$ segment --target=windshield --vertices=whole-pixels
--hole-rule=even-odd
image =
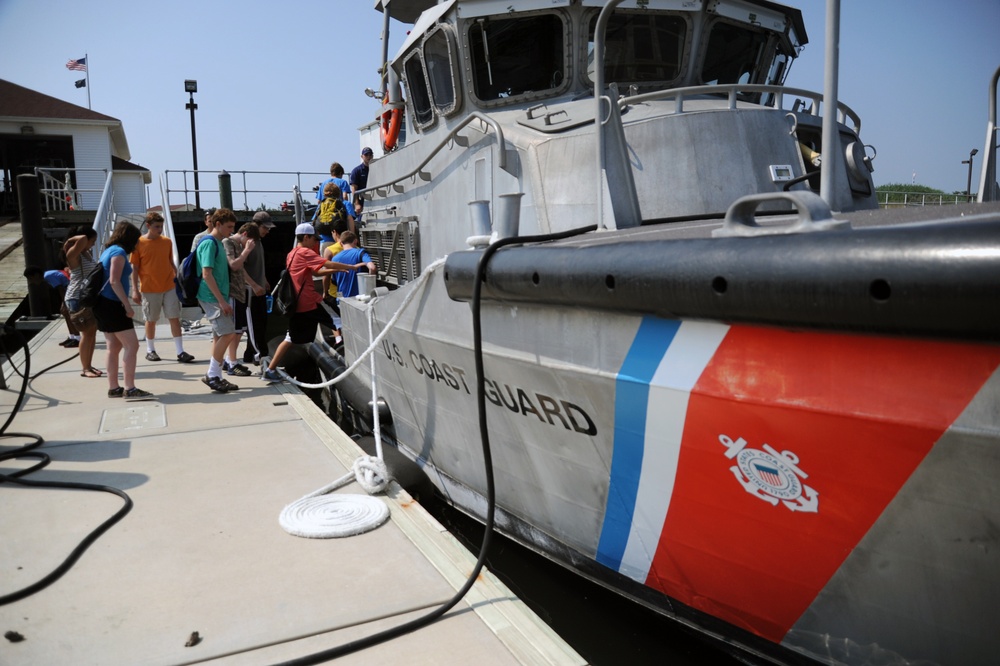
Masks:
[[[647,84],[672,82],[682,74],[684,50],[687,38],[687,22],[682,16],[644,12],[617,12],[609,20],[606,31],[605,44],[605,81],[609,83],[628,84]],[[588,77],[593,81],[594,69],[593,59],[594,45],[594,34],[598,17],[596,13],[590,22],[588,48]]]
[[[559,16],[549,14],[517,18],[498,18],[480,19],[471,25],[468,32],[469,44],[473,73],[473,92],[478,99],[486,101],[557,89],[565,82],[564,28]]]

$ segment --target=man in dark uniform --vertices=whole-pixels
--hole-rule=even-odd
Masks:
[[[364,147],[361,153],[362,163],[352,170],[350,176],[350,182],[353,202],[356,214],[356,221],[360,222],[362,216],[364,204],[364,195],[357,194],[358,191],[367,188],[369,165],[373,157],[373,150],[369,147]]]

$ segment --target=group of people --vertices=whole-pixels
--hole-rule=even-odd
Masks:
[[[144,399],[153,395],[135,385],[136,364],[140,344],[133,324],[134,306],[141,306],[145,323],[146,361],[162,361],[156,347],[156,323],[164,316],[168,321],[178,363],[191,363],[196,358],[184,349],[180,298],[176,288],[177,268],[173,258],[172,240],[163,235],[164,219],[159,213],[150,212],[144,221],[145,233],[128,221],[119,222],[98,259],[92,256],[97,234],[91,227],[72,231],[62,247],[68,276],[60,272],[66,283],[29,268],[25,274],[32,281],[58,282],[68,326],[79,338],[62,344],[79,348],[82,376],[92,378],[107,376],[109,398]],[[268,213],[261,211],[236,231],[237,217],[230,209],[221,208],[206,214],[206,230],[195,237],[192,246],[201,278],[196,298],[213,334],[208,370],[201,381],[214,392],[225,393],[240,388],[223,375],[243,377],[254,374],[243,363],[259,363],[268,356],[266,329],[268,283],[261,240],[275,227]],[[277,369],[289,346],[313,341],[320,323],[340,332],[336,298],[357,295],[356,270],[377,270],[369,255],[357,247],[357,236],[348,228],[334,230],[325,255],[320,255],[320,235],[311,223],[299,224],[295,230],[296,244],[285,260],[298,297],[286,336],[260,374],[266,382],[282,381]],[[101,265],[105,281],[94,304],[85,307],[80,301],[86,279]],[[107,371],[92,366],[97,330],[104,332],[107,345]],[[327,278],[333,274],[337,278],[324,283],[324,295],[313,287],[313,277]],[[239,347],[246,332],[246,348],[240,356]]]

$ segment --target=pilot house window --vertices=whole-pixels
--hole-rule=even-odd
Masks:
[[[468,35],[472,61],[474,94],[482,101],[494,100],[558,88],[565,82],[564,68],[564,30],[561,20],[556,15],[538,15],[528,17],[479,19],[470,27]]]
[[[606,29],[605,40],[605,62],[604,75],[606,83],[633,84],[672,82],[681,75],[687,27],[686,21],[680,16],[658,14],[619,12],[611,16]],[[594,67],[593,63],[594,37],[597,20],[596,14],[590,22],[588,52],[588,77],[593,80]]]

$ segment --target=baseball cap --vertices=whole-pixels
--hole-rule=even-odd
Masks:
[[[308,223],[302,223],[296,226],[295,233],[296,236],[301,235],[315,235],[316,233],[314,228],[312,224]]]
[[[369,147],[364,147],[361,152],[362,155],[373,155],[373,150]]]
[[[275,227],[275,225],[272,221],[270,216],[268,212],[263,211],[259,211],[255,213],[252,219],[253,222],[261,226],[266,227],[270,229]]]

